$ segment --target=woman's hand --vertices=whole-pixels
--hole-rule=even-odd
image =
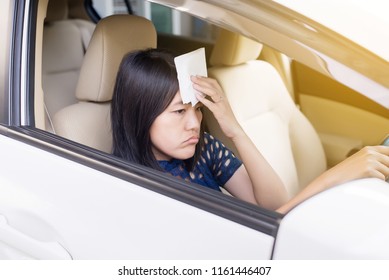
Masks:
[[[376,178],[384,180],[388,179],[389,173],[389,146],[366,146],[359,151],[327,171],[330,175],[328,176],[333,176],[334,183],[337,184],[356,179],[365,178],[369,177],[372,178]]]
[[[225,98],[221,87],[218,82],[214,79],[206,77],[196,76],[192,76],[191,80],[193,83],[193,88],[199,92],[196,96],[198,100],[202,103],[212,112],[219,124],[223,132],[228,138],[233,139],[243,131],[236,119],[230,106],[227,99]]]

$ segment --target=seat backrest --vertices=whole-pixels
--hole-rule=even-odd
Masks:
[[[130,51],[134,50],[150,48],[155,48],[157,39],[156,31],[152,22],[142,17],[131,15],[113,15],[99,21],[93,34],[84,58],[81,69],[76,90],[77,103],[64,108],[55,114],[53,121],[56,134],[80,143],[106,152],[111,152],[112,146],[112,136],[110,126],[110,103],[112,96],[117,73],[120,63],[124,55]]]
[[[282,80],[275,68],[268,62],[257,60],[262,48],[261,44],[239,35],[223,30],[219,35],[210,60],[211,66],[208,71],[209,76],[218,80],[238,120],[245,131],[281,178],[291,197],[326,169],[326,161],[324,151],[317,133],[311,124],[295,105]],[[236,152],[235,147],[222,133],[209,112],[204,117],[209,131],[220,139]]]
[[[53,131],[50,121],[56,112],[69,105],[77,102],[75,94],[75,90],[79,73],[84,55],[94,29],[96,25],[89,21],[81,19],[70,19],[68,13],[69,9],[68,4],[68,0],[50,0],[45,21],[43,37],[42,76],[42,84],[46,109],[46,123],[47,130]]]

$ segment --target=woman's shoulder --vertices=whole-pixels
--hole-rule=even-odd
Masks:
[[[216,138],[211,134],[207,132],[204,132],[204,137],[203,135],[204,141],[205,144],[210,143],[217,142],[221,143],[221,141]]]
[[[215,177],[219,185],[223,186],[239,167],[241,166],[242,162],[234,155],[232,151],[227,148],[223,143],[212,135],[208,133],[204,132],[204,146],[202,152],[200,164],[206,165]]]

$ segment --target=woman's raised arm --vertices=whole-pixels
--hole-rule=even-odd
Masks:
[[[220,86],[216,80],[204,77],[192,77],[192,81],[195,89],[201,93],[197,97],[213,114],[218,122],[224,134],[233,141],[240,155],[243,165],[242,167],[238,169],[224,187],[234,195],[240,198],[251,202],[255,201],[258,205],[275,210],[284,204],[287,200],[287,193],[281,180],[240,126],[235,117],[227,100],[223,97],[224,95]],[[207,100],[206,96],[210,97]]]

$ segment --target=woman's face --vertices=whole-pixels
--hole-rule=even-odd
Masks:
[[[152,145],[152,151],[157,160],[169,160],[173,158],[183,160],[191,158],[195,152],[196,145],[199,141],[201,120],[202,121],[201,103],[197,103],[193,108],[191,104],[183,104],[179,92],[177,92],[174,98],[165,110],[154,121],[150,129],[150,134]]]

